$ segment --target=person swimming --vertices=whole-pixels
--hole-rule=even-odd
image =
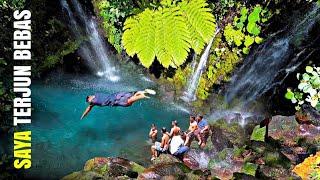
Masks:
[[[154,95],[157,93],[153,90],[149,89],[145,89],[144,91],[124,92],[120,92],[112,94],[97,93],[93,95],[90,95],[86,97],[86,102],[90,103],[89,104],[89,105],[84,112],[81,117],[81,119],[88,115],[88,114],[92,109],[95,106],[103,107],[104,106],[117,106],[126,107],[130,106],[135,102],[142,99],[147,98],[151,98],[144,94],[149,94]]]

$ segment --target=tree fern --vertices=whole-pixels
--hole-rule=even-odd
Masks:
[[[210,11],[210,9],[206,8],[208,4],[203,0],[190,0],[175,4],[170,1],[161,4],[164,6],[154,10],[147,9],[141,13],[127,19],[125,23],[122,41],[129,56],[134,56],[136,53],[143,66],[148,67],[150,66],[156,57],[161,64],[165,67],[177,67],[184,63],[191,48],[193,48],[199,54],[203,48],[213,35],[215,27],[214,18]]]
[[[192,39],[191,45],[195,52],[199,54],[202,50],[207,42],[209,42],[210,38],[211,38],[216,27],[215,26],[215,21],[214,17],[211,13],[211,9],[207,8],[205,8],[209,5],[203,0],[188,0],[190,1],[184,0],[180,5],[184,15],[187,21],[189,31],[191,36],[191,41]]]

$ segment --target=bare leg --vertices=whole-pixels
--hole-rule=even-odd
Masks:
[[[199,147],[202,143],[201,135],[200,132],[197,136],[198,142]]]
[[[154,146],[151,146],[151,151],[152,159],[156,157],[155,154],[155,150]]]
[[[186,140],[184,146],[188,146],[190,139],[190,138],[187,134],[186,136]]]

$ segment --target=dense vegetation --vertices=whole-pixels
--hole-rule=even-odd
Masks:
[[[320,95],[320,67],[315,67],[307,66],[306,68],[306,72],[301,75],[302,74],[297,73],[297,78],[300,82],[297,89],[295,90],[288,89],[286,94],[285,97],[290,100],[294,104],[296,104],[296,110],[300,109],[302,104],[308,103],[313,107],[320,111],[320,101],[319,103]]]

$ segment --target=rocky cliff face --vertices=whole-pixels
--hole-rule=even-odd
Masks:
[[[235,120],[228,123],[226,119],[222,119],[211,123],[211,140],[205,149],[199,149],[195,141],[191,146],[191,150],[184,155],[181,160],[169,154],[161,154],[153,163],[150,167],[145,168],[135,163],[125,159],[119,158],[95,158],[87,161],[82,171],[72,173],[62,179],[94,179],[98,178],[107,179],[129,179],[133,178],[142,179],[206,179],[210,178],[229,179],[235,178],[246,179],[286,179],[290,177],[295,179],[299,177],[292,171],[295,166],[300,163],[306,158],[320,150],[320,127],[316,125],[320,119],[307,112],[303,111],[294,116],[274,116],[265,124],[261,123],[261,126],[268,125],[264,134],[259,134],[266,137],[257,141],[252,136],[255,126],[259,127],[259,124],[248,124],[242,128]]]

